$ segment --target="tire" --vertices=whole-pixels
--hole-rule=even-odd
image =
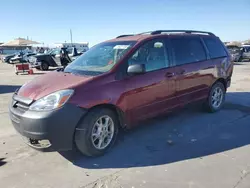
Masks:
[[[225,101],[225,95],[226,91],[224,85],[220,82],[216,82],[212,87],[209,93],[208,99],[207,100],[205,104],[206,110],[211,113],[217,112],[218,111],[222,108]],[[218,96],[218,98],[214,95],[216,91],[221,91],[221,97]],[[218,99],[219,97],[221,101],[217,103],[212,99],[214,98]],[[216,105],[214,104],[218,104],[218,106]]]
[[[77,149],[84,155],[93,157],[98,156],[100,156],[104,154],[112,147],[116,140],[118,134],[119,124],[118,118],[116,114],[112,110],[105,108],[96,108],[89,112],[82,120],[77,127],[75,133],[74,139],[76,146]],[[113,135],[109,140],[107,136],[105,141],[105,134],[103,137],[99,135],[100,136],[93,136],[98,134],[99,127],[97,123],[102,124],[100,120],[100,117],[105,123],[107,117],[111,118],[113,120],[112,121],[108,121],[111,127],[112,122],[113,122],[113,129],[110,128],[109,130],[113,130]],[[99,143],[103,139],[104,146],[106,144],[108,145],[104,148],[97,148]]]
[[[242,60],[242,57],[239,57],[238,62],[242,62],[243,58]]]
[[[49,64],[47,62],[43,61],[41,63],[40,69],[44,71],[47,71],[49,68]]]

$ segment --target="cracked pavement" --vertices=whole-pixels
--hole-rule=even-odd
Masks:
[[[250,63],[235,64],[232,84],[227,93],[225,106],[219,113],[211,114],[201,111],[200,106],[193,106],[185,108],[162,117],[157,118],[141,123],[141,126],[120,135],[119,139],[112,151],[99,158],[86,158],[75,152],[54,152],[44,153],[32,149],[23,143],[21,138],[12,127],[8,117],[8,104],[15,89],[29,80],[40,75],[25,75],[15,76],[13,66],[0,63],[0,180],[0,187],[7,188],[41,188],[45,187],[76,188],[97,188],[144,187],[149,188],[153,187],[190,188],[250,188],[250,162],[249,158],[250,148]]]

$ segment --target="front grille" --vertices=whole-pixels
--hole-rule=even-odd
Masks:
[[[16,106],[16,108],[24,112],[28,110],[29,108],[29,106],[25,104],[20,102],[16,102],[15,106],[14,107]]]
[[[15,95],[14,93],[13,98],[12,104],[13,108],[17,109],[18,111],[22,113],[26,112],[29,108],[29,107],[32,102],[32,100],[30,99],[19,96],[16,93]]]
[[[19,132],[21,131],[20,126],[20,122],[22,121],[22,117],[25,112],[28,111],[30,104],[31,106],[32,101],[31,99],[22,97],[17,95],[15,92],[12,98],[12,101],[10,105],[10,118],[15,128]]]
[[[26,104],[22,103],[18,101],[13,101],[13,107],[16,109],[22,114],[28,110],[29,108],[30,107]]]

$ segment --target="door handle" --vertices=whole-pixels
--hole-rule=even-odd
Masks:
[[[167,72],[165,75],[165,77],[169,78],[174,76],[176,74],[172,72]]]

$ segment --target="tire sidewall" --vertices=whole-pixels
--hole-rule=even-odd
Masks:
[[[215,112],[219,111],[222,107],[225,101],[225,95],[226,91],[225,93],[225,88],[223,84],[220,82],[218,82],[214,84],[211,89],[209,94],[208,103],[209,107],[211,112]],[[222,89],[223,93],[223,98],[221,103],[219,107],[218,108],[214,108],[212,104],[212,96],[213,92],[216,88],[220,87]]]
[[[85,116],[82,121],[77,127],[81,129],[81,131],[76,131],[75,136],[75,143],[78,150],[82,153],[89,156],[99,156],[105,154],[114,144],[116,140],[118,133],[119,129],[118,124],[119,126],[119,122],[117,118],[115,113],[111,110],[107,109],[96,109]],[[105,116],[106,115],[108,116],[113,120],[114,124],[114,134],[112,139],[109,145],[105,148],[100,150],[98,149],[93,145],[91,135],[92,137],[92,131],[93,127],[96,122],[101,116]]]
[[[49,64],[47,62],[43,61],[41,64],[40,69],[44,71],[48,70],[49,68]],[[42,66],[47,65],[45,68]]]
[[[238,62],[242,62],[243,59],[241,55],[238,60]]]

